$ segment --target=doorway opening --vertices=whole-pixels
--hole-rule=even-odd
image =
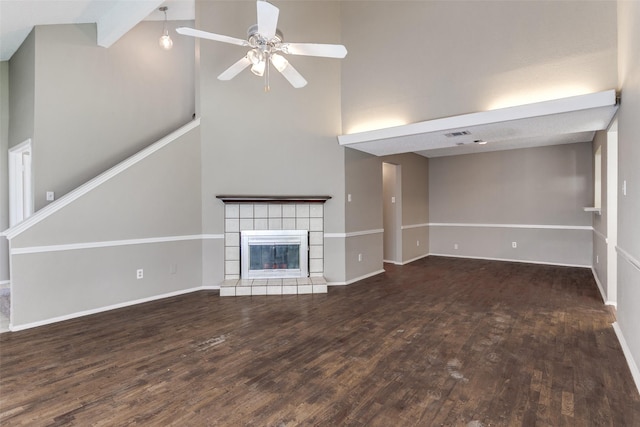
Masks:
[[[394,164],[383,162],[383,225],[384,229],[383,238],[383,261],[400,265],[402,262],[402,197],[401,166]]]
[[[32,149],[31,138],[10,149],[8,154],[9,168],[9,223],[10,227],[16,225],[33,214],[34,205],[32,179]]]

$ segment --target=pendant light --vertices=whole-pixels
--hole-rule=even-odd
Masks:
[[[170,50],[173,46],[173,42],[169,35],[167,27],[167,13],[168,7],[164,6],[159,8],[160,11],[164,13],[164,22],[163,33],[159,40],[159,44],[162,49],[166,50]]]

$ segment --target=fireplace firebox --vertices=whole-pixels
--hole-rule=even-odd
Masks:
[[[308,277],[308,230],[247,230],[241,232],[241,249],[240,253],[241,263],[241,279],[288,278]]]

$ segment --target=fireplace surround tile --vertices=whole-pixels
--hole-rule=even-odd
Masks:
[[[225,246],[234,246],[239,247],[240,245],[240,237],[239,233],[235,232],[231,233],[227,232],[226,234],[225,232]]]
[[[323,245],[324,241],[323,242],[324,239],[323,232],[317,232],[311,231],[309,234],[309,244],[312,245]]]
[[[240,230],[240,220],[238,219],[226,219],[225,222],[225,232],[239,232]]]
[[[254,219],[252,218],[241,218],[239,221],[239,231],[252,230],[254,229]]]
[[[239,206],[241,205],[235,204],[226,204],[225,207],[225,218],[239,218],[239,210],[240,212]]]
[[[240,252],[239,247],[231,246],[227,247],[225,247],[225,259],[228,261],[233,261],[240,260]]]
[[[282,213],[282,205],[278,204],[271,204],[269,205],[268,206],[268,214],[269,218],[282,218],[283,214]]]
[[[313,218],[323,218],[323,205],[319,204],[311,204],[310,207],[309,216]]]
[[[257,218],[268,218],[268,205],[266,204],[255,204],[254,207],[254,217]]]
[[[254,205],[250,204],[244,204],[240,205],[240,218],[254,218]]]
[[[326,196],[290,198],[284,198],[228,196],[218,196],[225,204],[225,279],[232,279],[236,280],[240,278],[240,230],[309,230],[309,276],[314,279],[323,279],[324,268],[323,251],[324,240],[323,225],[324,208],[322,203],[331,197]],[[266,283],[261,283],[254,280],[250,287],[246,282],[236,287],[248,288],[235,294],[245,294],[249,292],[255,296],[257,291],[256,287],[266,286]],[[300,286],[312,286],[311,278],[301,278],[296,281],[286,283],[282,282],[282,286],[295,286],[300,294]],[[314,288],[303,288],[302,293],[311,293]],[[290,293],[290,289],[284,293]]]
[[[319,259],[323,258],[323,247],[318,245],[310,245],[309,248],[309,255],[310,259]]]
[[[282,206],[282,216],[285,218],[295,218],[296,216],[296,206],[292,204],[286,204]]]
[[[303,217],[309,217],[309,213],[310,209],[309,208],[309,204],[297,204],[296,207],[296,217],[300,218]]]
[[[296,220],[296,229],[299,230],[309,230],[309,218],[307,217],[297,217]]]
[[[283,230],[282,223],[283,225],[282,218],[279,217],[277,218],[269,218],[268,223],[268,229],[271,230]]]
[[[321,218],[310,218],[309,221],[309,226],[308,230],[313,231],[323,231],[323,219]]]
[[[268,230],[268,219],[266,218],[256,218],[254,221],[254,229],[257,230]]]

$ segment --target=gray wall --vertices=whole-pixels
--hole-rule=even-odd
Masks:
[[[12,239],[11,249],[24,252],[12,255],[12,326],[16,328],[111,306],[200,287],[202,283],[202,243],[199,237],[201,217],[200,182],[200,131],[196,128],[169,145],[129,168]],[[155,239],[170,241],[151,242],[114,246],[113,241]],[[144,268],[144,279],[136,280],[136,269]],[[76,245],[73,249],[60,250],[60,245]],[[94,245],[92,248],[81,248],[78,244]],[[197,236],[193,239],[181,239],[182,236]]]
[[[347,236],[346,245],[346,281],[349,282],[355,279],[364,277],[373,273],[383,271],[383,234],[382,189],[382,163],[380,158],[348,148],[345,151],[345,187],[347,195],[345,218]],[[347,201],[350,193],[352,201]],[[362,260],[358,261],[361,253]]]
[[[343,63],[342,108],[343,132],[348,134],[358,127],[384,127],[390,123],[400,124],[492,109],[505,104],[518,104],[616,88],[616,3],[609,1],[572,2],[552,1],[342,1],[342,41],[351,52]]]
[[[428,255],[429,251],[429,197],[429,159],[418,155],[409,153],[407,154],[387,156],[383,157],[383,161],[401,166],[401,179],[402,227],[402,264]]]
[[[58,198],[90,179],[191,120],[194,112],[194,42],[192,38],[174,37],[174,46],[169,52],[158,48],[158,35],[162,30],[163,22],[141,22],[107,50],[96,45],[96,26],[92,24],[39,26],[35,28],[35,84],[33,156],[35,210],[46,206],[45,191],[54,191]],[[193,24],[189,21],[168,23],[170,27]]]
[[[203,233],[208,234],[223,234],[223,203],[214,197],[221,194],[286,195],[328,195],[332,197],[325,205],[325,233],[345,233],[345,171],[344,149],[338,145],[335,136],[340,133],[340,60],[297,56],[288,59],[309,83],[305,88],[295,89],[277,72],[271,72],[271,93],[264,93],[264,79],[255,76],[247,69],[230,81],[219,81],[216,77],[245,54],[248,49],[222,43],[200,41],[200,102],[202,118],[202,167]],[[284,33],[285,40],[330,43],[340,43],[340,5],[336,2],[312,2],[284,2],[280,10],[279,27]],[[196,21],[199,28],[244,39],[248,27],[256,21],[256,2],[196,2]],[[339,260],[344,258],[345,242],[334,241],[328,249],[333,253],[325,253],[325,273],[329,281],[343,281],[345,272]],[[223,273],[223,259],[217,255],[223,242],[216,242],[206,247],[205,262],[215,264],[207,267],[206,283],[215,282]]]
[[[573,144],[429,159],[429,213],[430,223],[448,224],[444,226],[432,226],[430,230],[430,253],[435,254],[470,257],[479,257],[586,266],[591,266],[592,247],[591,214],[583,212],[583,207],[593,204],[592,143]],[[486,227],[491,224],[504,225],[508,227]],[[510,246],[514,241],[518,244],[515,249]],[[588,229],[572,229],[576,227]]]
[[[9,126],[9,63],[3,60],[0,64],[0,166],[0,201],[0,231],[6,230],[9,224],[8,197],[8,168]],[[5,237],[0,236],[0,284],[5,283],[9,280],[9,268],[8,243]]]
[[[630,257],[618,255],[618,299],[617,321],[628,346],[633,365],[636,383],[640,389],[640,225],[640,146],[638,142],[640,138],[640,89],[640,3],[633,1],[622,1],[618,3],[619,47],[619,86],[622,92],[622,100],[618,115],[619,161],[618,186],[620,190],[618,194],[618,248],[623,250]],[[622,181],[626,181],[627,195],[622,195]]]
[[[10,78],[9,95],[9,109],[11,119],[9,123],[9,147],[12,147],[30,138],[33,138],[34,129],[35,77],[35,30],[31,32],[20,47],[14,54],[9,62],[9,74]]]

